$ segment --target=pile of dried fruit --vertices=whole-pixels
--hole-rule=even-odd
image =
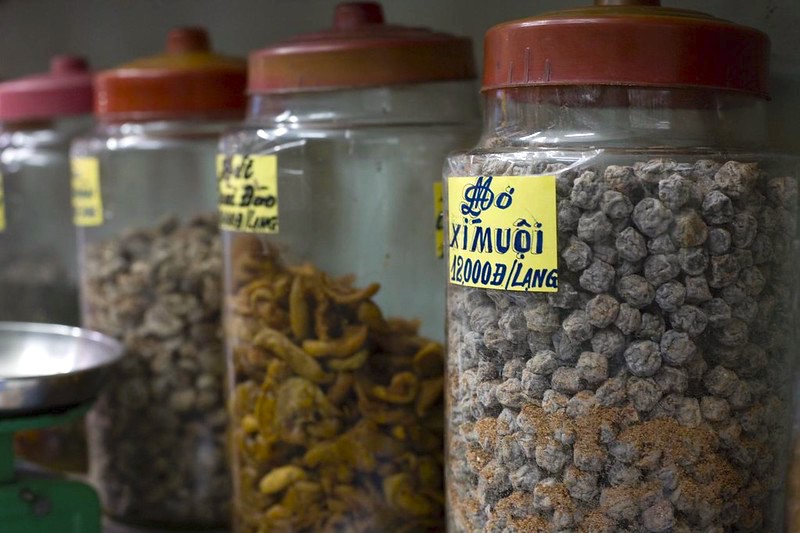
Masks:
[[[559,286],[558,293],[511,293],[455,286],[449,288],[448,384],[449,406],[448,494],[454,531],[728,531],[771,531],[778,527],[785,469],[791,390],[791,307],[796,268],[789,260],[796,227],[797,184],[793,178],[767,176],[758,165],[703,160],[687,164],[663,159],[602,168],[516,161],[503,155],[475,158],[454,175],[557,175]]]
[[[227,465],[224,383],[225,362],[221,331],[222,257],[216,217],[207,216],[182,224],[172,219],[151,230],[132,231],[115,239],[87,246],[84,261],[84,325],[115,337],[124,342],[127,352],[116,372],[114,382],[106,387],[89,417],[88,430],[91,459],[91,477],[100,493],[105,510],[115,518],[158,524],[193,524],[199,527],[220,526],[229,522],[230,480]]]
[[[285,266],[274,249],[265,252],[257,239],[241,235],[233,237],[233,266],[227,328],[233,385],[231,403],[238,530],[244,533],[270,531],[443,531],[443,352],[440,344],[417,335],[418,323],[400,319],[385,319],[373,299],[380,287],[376,284],[356,289],[351,278],[332,278],[311,265]]]

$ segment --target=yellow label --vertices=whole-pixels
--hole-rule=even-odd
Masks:
[[[278,208],[277,157],[273,155],[221,155],[217,156],[217,170],[219,193],[220,226],[222,230],[261,234],[278,233]]]
[[[76,157],[71,160],[72,175],[71,180],[73,215],[73,221],[76,226],[86,227],[103,225],[103,208],[100,181],[99,162],[97,158],[91,157]]]
[[[6,227],[5,202],[4,198],[3,177],[2,173],[0,173],[0,232],[4,231]]]
[[[443,250],[444,237],[443,232],[444,223],[443,222],[443,186],[441,181],[436,181],[433,186],[434,203],[435,237],[435,252],[437,258],[443,258],[444,255]]]
[[[558,278],[556,184],[555,176],[481,176],[477,177],[448,177],[448,221],[449,279],[453,284],[499,290],[535,292],[558,292]]]

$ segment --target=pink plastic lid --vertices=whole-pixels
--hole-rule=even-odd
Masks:
[[[88,114],[92,112],[93,104],[92,75],[84,58],[75,56],[56,56],[51,60],[50,71],[46,73],[28,76],[0,83],[0,121],[13,121],[38,120],[73,115]]]

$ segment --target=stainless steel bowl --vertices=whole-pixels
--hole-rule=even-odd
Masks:
[[[112,365],[122,357],[123,349],[121,344],[108,336],[89,330],[73,327],[47,324],[0,322],[0,416],[26,416],[51,412],[83,404],[94,399],[102,386]]]

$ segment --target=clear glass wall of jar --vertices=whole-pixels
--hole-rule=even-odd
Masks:
[[[264,237],[236,231],[223,231],[228,305],[228,353],[233,391],[233,434],[240,531],[257,531],[258,526],[290,518],[263,514],[276,504],[295,505],[284,490],[264,491],[264,474],[313,465],[308,474],[310,483],[332,483],[330,467],[345,466],[350,472],[337,483],[354,488],[353,499],[338,511],[336,495],[315,494],[315,510],[302,517],[290,507],[298,531],[310,530],[315,522],[331,526],[338,517],[343,525],[358,528],[379,523],[383,512],[391,525],[414,519],[413,501],[387,506],[381,483],[398,483],[397,494],[419,492],[420,515],[436,515],[431,505],[441,510],[438,481],[416,479],[429,468],[434,476],[441,467],[441,397],[434,394],[441,385],[441,343],[443,336],[444,287],[441,281],[442,261],[435,252],[434,184],[444,155],[475,138],[469,123],[475,109],[471,83],[442,83],[413,87],[255,98],[252,107],[264,113],[249,119],[249,126],[226,135],[221,146],[225,156],[276,156],[279,232]],[[281,359],[281,342],[316,369],[311,375]],[[271,396],[278,395],[274,413],[254,418]],[[304,394],[321,395],[312,407],[297,402]],[[376,464],[352,464],[357,458],[378,455]],[[415,464],[401,464],[404,453],[419,457]],[[322,453],[325,444],[332,455],[309,460],[309,454]],[[253,321],[255,311],[263,305],[264,321]],[[353,457],[332,450],[353,446]],[[362,107],[364,100],[376,105],[371,111]],[[422,391],[432,395],[427,406]],[[381,463],[386,474],[374,471]],[[452,106],[437,105],[446,99]]]
[[[441,277],[443,264],[436,252],[436,186],[445,154],[477,138],[474,85],[462,76],[448,81],[370,84],[328,90],[305,86],[289,92],[253,91],[246,125],[227,133],[221,142],[220,191],[225,262],[226,338],[231,399],[236,531],[443,531],[443,337],[444,287]],[[247,186],[261,187],[260,202],[246,201],[251,208],[241,209]],[[362,15],[376,4],[358,4]],[[257,60],[258,51],[251,56],[251,74]],[[387,74],[380,65],[373,72]]]
[[[387,316],[406,316],[411,309],[420,322],[421,334],[442,341],[444,329],[444,288],[439,280],[426,274],[440,270],[442,262],[435,249],[434,186],[440,182],[429,174],[454,147],[462,147],[477,137],[475,86],[468,82],[445,82],[395,88],[386,87],[344,91],[282,95],[255,95],[251,101],[246,127],[226,135],[221,146],[224,154],[277,155],[280,202],[280,231],[267,239],[284,249],[290,264],[309,259],[321,270],[337,276],[348,274],[366,282],[385,280],[375,300]]]
[[[91,128],[92,95],[91,74],[84,59],[70,56],[58,56],[52,59],[49,72],[3,81],[0,85],[0,193],[0,320],[79,325],[78,279],[76,235],[71,223],[69,144],[73,137]],[[85,438],[82,419],[67,427],[19,433],[14,440],[18,457],[49,469],[84,472],[87,464]]]
[[[90,125],[86,118],[7,125],[0,137],[0,165],[4,226],[0,234],[0,320],[79,325],[77,242],[72,222],[72,208],[70,203],[69,142],[75,134],[86,130]],[[20,458],[48,468],[83,473],[87,467],[85,434],[82,419],[66,428],[56,428],[19,433],[15,439],[15,449]]]
[[[765,103],[758,91],[736,90],[732,87],[678,88],[619,87],[575,83],[551,87],[485,88],[485,135],[476,149],[450,157],[445,173],[445,218],[448,270],[447,488],[450,528],[457,532],[560,529],[672,531],[720,530],[781,531],[791,423],[793,350],[796,341],[793,302],[798,164],[794,159],[769,152],[765,142]],[[630,24],[642,24],[635,13],[608,13]],[[493,32],[516,31],[512,23]]]
[[[114,384],[107,387],[88,416],[91,479],[100,494],[105,513],[118,523],[191,531],[224,527],[229,521],[230,479],[227,466],[226,429],[227,419],[224,400],[224,356],[221,327],[222,260],[216,212],[215,154],[219,136],[244,110],[244,63],[210,54],[203,30],[187,29],[172,31],[167,56],[100,74],[97,90],[100,106],[96,131],[73,142],[74,194],[79,235],[83,325],[121,339],[128,352],[114,374]],[[232,92],[228,107],[220,105],[220,97]],[[154,78],[159,78],[160,90],[149,90]],[[187,54],[187,68],[175,67]],[[187,73],[193,66],[203,71]]]
[[[110,516],[120,521],[164,525],[194,524],[212,526],[226,523],[225,502],[229,496],[225,449],[225,415],[223,395],[224,358],[219,334],[221,257],[214,214],[216,195],[213,173],[216,142],[226,122],[181,121],[169,123],[101,124],[92,136],[79,139],[73,146],[73,159],[90,158],[98,161],[104,221],[100,226],[79,228],[83,325],[124,341],[128,352],[116,372],[116,383],[102,395],[89,415],[90,475]]]
[[[5,227],[0,236],[0,300],[0,320],[44,322],[71,325],[79,324],[77,284],[76,239],[72,223],[72,208],[70,203],[69,162],[69,144],[73,136],[90,128],[90,121],[85,118],[7,124],[0,136],[0,162],[2,166]]]

